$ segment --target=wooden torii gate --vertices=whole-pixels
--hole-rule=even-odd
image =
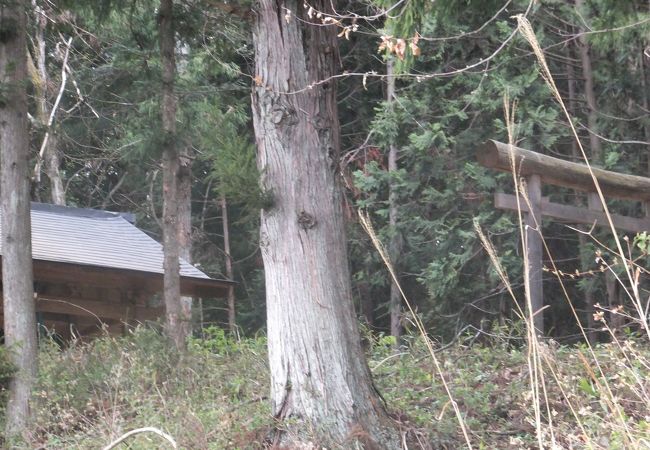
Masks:
[[[536,230],[536,223],[541,224],[542,215],[567,223],[584,224],[600,226],[610,226],[604,212],[591,175],[586,165],[570,162],[496,141],[490,140],[477,150],[477,160],[482,166],[502,171],[511,172],[511,157],[514,157],[514,164],[518,176],[525,178],[527,185],[528,203],[523,199],[518,203],[525,214],[527,233],[530,295],[533,311],[540,313],[534,315],[534,326],[542,335],[544,330],[543,314],[540,310],[544,307],[542,278],[543,274],[543,251],[542,238]],[[638,201],[644,204],[645,218],[640,218],[611,214],[612,220],[617,229],[637,233],[650,230],[650,178],[623,174],[596,168],[592,168],[605,197]],[[587,193],[588,208],[584,208],[551,202],[548,198],[542,197],[542,183],[571,188]],[[497,192],[494,198],[495,208],[515,211],[519,208],[516,196]]]

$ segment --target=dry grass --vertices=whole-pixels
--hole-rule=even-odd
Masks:
[[[647,408],[650,385],[650,347],[639,337],[620,338],[606,345],[567,347],[548,341],[540,342],[537,350],[547,376],[546,395],[540,396],[537,416],[530,387],[530,359],[524,323],[511,323],[508,328],[490,330],[490,336],[478,344],[471,336],[461,337],[456,345],[435,353],[446,382],[444,386],[434,369],[426,340],[420,336],[406,336],[406,343],[396,354],[392,338],[367,333],[370,366],[377,386],[402,428],[418,438],[409,448],[463,449],[468,447],[447,393],[451,392],[474,449],[517,449],[540,448],[561,448],[624,449],[647,448],[650,441],[650,415]],[[141,328],[123,339],[105,338],[62,351],[54,347],[43,348],[39,393],[34,405],[37,418],[29,442],[4,448],[83,449],[103,448],[123,434],[136,428],[153,427],[167,434],[183,449],[265,449],[265,439],[274,422],[266,397],[269,388],[264,339],[236,341],[216,339],[195,342],[185,358],[164,351],[168,343],[156,331]],[[138,449],[167,448],[161,436],[140,433],[116,448]],[[616,417],[612,397],[625,418],[625,427]],[[598,373],[590,360],[594,354],[604,371]],[[611,394],[603,386],[608,383]]]

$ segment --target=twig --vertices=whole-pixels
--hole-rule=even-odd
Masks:
[[[63,68],[65,72],[67,72],[70,76],[71,81],[76,91],[78,97],[78,101],[69,109],[64,111],[69,114],[71,112],[76,108],[82,103],[86,104],[98,120],[100,117],[93,107],[88,103],[82,94],[78,85],[76,81],[73,76],[72,71],[70,67],[67,63],[67,58],[63,64]],[[63,41],[64,40],[63,36],[60,32],[59,35]]]
[[[162,223],[160,219],[157,215],[153,199],[154,193],[154,184],[158,174],[159,169],[155,169],[152,175],[151,182],[150,182],[148,199],[151,212],[152,216],[157,224],[162,230]]]
[[[145,427],[141,428],[135,429],[124,434],[116,440],[110,443],[110,444],[103,448],[103,450],[109,450],[115,448],[119,444],[130,437],[137,434],[149,432],[154,433],[160,436],[169,442],[173,449],[177,449],[178,447],[174,439],[169,435],[158,429],[154,427]]]
[[[118,190],[121,186],[125,180],[129,172],[126,170],[105,198],[103,202],[102,201],[101,209],[106,209],[113,196]]]

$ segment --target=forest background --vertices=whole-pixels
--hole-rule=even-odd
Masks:
[[[341,5],[335,25],[340,29],[339,109],[342,137],[340,172],[346,187],[344,207],[350,239],[349,248],[357,313],[364,324],[375,375],[382,384],[380,365],[403,374],[401,356],[419,352],[412,330],[417,318],[395,309],[402,299],[370,237],[358,222],[357,209],[367,212],[390,255],[397,279],[431,337],[443,343],[506,342],[515,361],[525,339],[517,304],[510,297],[523,300],[523,272],[519,226],[514,215],[493,209],[492,193],[512,189],[512,177],[489,171],[475,163],[476,149],[487,139],[509,140],[508,103],[516,102],[514,142],[523,147],[576,162],[582,160],[569,124],[576,127],[592,164],[616,171],[647,176],[650,171],[648,86],[650,18],[647,4],[639,2],[592,1],[416,2]],[[163,162],[168,133],[159,113],[165,103],[166,69],[158,47],[163,14],[154,2],[34,2],[28,12],[28,81],[33,200],[76,206],[136,212],[139,225],[160,240],[163,218]],[[185,167],[191,167],[191,260],[212,276],[236,279],[237,313],[220,303],[195,301],[195,332],[207,339],[190,341],[191,357],[205,356],[201,350],[230,353],[234,344],[210,324],[229,325],[238,337],[265,330],[263,272],[259,246],[259,212],[273,197],[259,188],[250,110],[250,86],[260,87],[261,80],[252,76],[251,18],[256,14],[254,5],[207,2],[174,3],[177,111],[175,144]],[[564,344],[580,341],[583,336],[569,309],[574,307],[593,341],[614,339],[626,358],[631,347],[620,347],[615,331],[602,329],[601,304],[625,314],[629,284],[615,280],[622,269],[605,231],[583,231],[546,221],[543,230],[548,246],[547,265],[555,264],[560,271],[547,272],[545,320],[548,334]],[[517,14],[524,14],[530,21],[573,123],[567,123],[517,26]],[[62,410],[45,429],[52,439],[56,420],[64,427],[76,392],[61,385],[45,391],[40,402]],[[610,391],[603,410],[625,411],[640,434],[634,437],[624,423],[623,442],[644,442],[648,422]],[[554,443],[553,429],[541,430],[541,403],[535,387],[544,386],[543,377],[532,382],[535,419],[521,418],[522,427],[534,422],[540,448],[547,436]],[[629,260],[647,268],[648,236],[629,237]],[[584,206],[586,198],[576,191],[546,187],[544,194],[564,203]],[[389,398],[413,402],[418,396],[400,388],[417,388],[418,377],[400,386],[382,386]],[[509,279],[499,273],[476,234],[477,223],[486,232]],[[592,404],[602,382],[594,375],[579,380],[578,388]],[[81,358],[90,372],[98,374],[108,366],[85,364],[114,345],[109,339]],[[611,202],[611,211],[633,216],[644,216],[643,204]],[[518,414],[481,404],[485,414],[478,419],[489,429],[492,415],[511,419]],[[58,358],[76,357],[74,352],[45,359],[40,386],[56,381],[46,375]],[[382,339],[382,334],[405,334],[408,351],[394,354],[396,339]],[[589,439],[577,411],[570,410],[583,433],[563,435],[568,441]],[[154,373],[174,371],[172,359],[152,361]],[[91,420],[100,400],[82,406],[79,421]],[[257,355],[259,341],[245,341],[237,351]],[[619,361],[636,376],[636,365],[648,368],[641,352],[634,363]],[[631,322],[623,330],[632,346],[640,320]],[[145,332],[133,338],[154,348],[160,343]],[[640,279],[630,279],[646,298],[644,270],[639,270]],[[509,368],[493,373],[495,383],[512,378]],[[94,383],[88,374],[75,373],[72,384]],[[620,439],[619,425],[604,427],[609,439]],[[540,364],[544,357],[534,339],[527,343]],[[549,425],[557,413],[545,393]],[[279,21],[299,20],[287,8]],[[498,359],[500,354],[479,354],[473,358]],[[473,400],[484,402],[492,397],[487,392]],[[308,18],[319,13],[304,4]],[[471,375],[470,369],[458,374],[460,381]],[[446,440],[444,425],[434,430]],[[462,416],[456,412],[468,446]],[[530,373],[540,376],[529,359]],[[470,417],[478,409],[466,404]],[[425,386],[432,375],[421,373]],[[593,361],[612,356],[608,350]],[[138,384],[137,370],[129,382]],[[320,87],[332,80],[316,80]],[[556,365],[566,362],[557,354]]]
[[[511,189],[511,177],[481,168],[474,159],[478,146],[488,139],[507,141],[503,95],[516,101],[517,145],[568,160],[581,161],[569,127],[538,71],[530,47],[515,33],[514,15],[526,11],[593,164],[615,171],[646,176],[650,172],[648,85],[648,4],[635,1],[442,1],[397,5],[395,18],[375,17],[378,6],[355,1],[339,6],[351,18],[341,22],[339,105],[342,138],[342,171],[347,189],[345,203],[350,233],[350,260],[358,311],[371,329],[390,332],[390,280],[385,267],[356,218],[357,207],[369,211],[381,240],[389,244],[400,281],[431,334],[447,341],[462,332],[486,330],[515,318],[508,295],[474,232],[474,219],[488,232],[517,292],[523,291],[521,256],[515,215],[492,208],[492,192]],[[76,206],[136,212],[139,226],[160,240],[162,207],[160,94],[161,65],[157,42],[156,2],[34,2],[30,25],[32,148],[44,174],[35,178],[33,199]],[[179,145],[192,157],[192,261],[212,276],[225,276],[223,203],[228,205],[233,276],[236,281],[237,325],[245,335],[264,327],[263,269],[258,248],[258,209],[266,201],[258,186],[250,110],[251,62],[250,5],[179,1],[174,7],[177,31]],[[544,233],[556,263],[565,274],[599,269],[592,240],[563,225],[546,223]],[[569,316],[553,274],[545,284],[548,309],[544,312],[550,333],[563,341],[579,338],[575,321]],[[587,326],[590,302],[607,303],[605,274],[566,277]],[[195,319],[205,324],[227,322],[226,305],[210,302]],[[586,200],[574,191],[549,188],[544,194],[570,204],[583,205]],[[614,212],[642,216],[639,204],[613,203]],[[387,62],[397,72],[393,96],[387,101]],[[394,147],[397,164],[389,170],[388,154]],[[398,45],[401,38],[405,48],[391,53],[386,44]]]

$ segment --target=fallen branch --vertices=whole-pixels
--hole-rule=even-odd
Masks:
[[[179,448],[173,438],[169,435],[158,429],[154,427],[144,427],[129,431],[116,440],[112,442],[107,446],[102,449],[104,450],[108,450],[112,449],[125,440],[132,436],[137,434],[149,432],[154,433],[160,436],[169,442],[173,449]]]

